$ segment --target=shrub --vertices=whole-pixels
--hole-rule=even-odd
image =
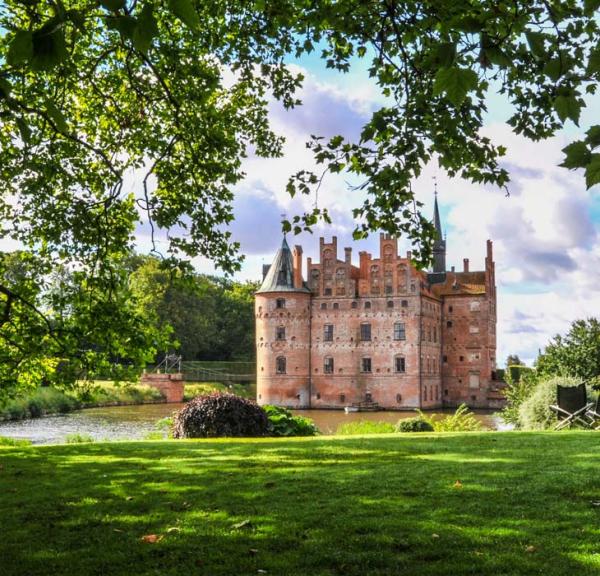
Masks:
[[[422,416],[410,418],[400,420],[396,425],[395,430],[398,432],[430,432],[434,430],[432,423],[426,418]]]
[[[475,415],[471,412],[466,404],[461,404],[456,410],[454,414],[446,416],[440,419],[433,421],[433,429],[437,432],[452,432],[475,431],[481,430],[482,427],[480,422],[476,419]]]
[[[518,415],[518,424],[520,428],[527,430],[540,430],[553,427],[557,421],[556,414],[548,407],[557,402],[556,386],[559,385],[567,387],[580,385],[581,381],[578,379],[570,377],[556,377],[539,381],[527,399],[520,405]]]
[[[281,407],[270,405],[263,406],[269,420],[269,431],[272,436],[278,436],[282,437],[293,436],[316,436],[319,432],[312,419],[301,416],[294,416],[290,410]]]
[[[230,437],[252,437],[268,435],[269,427],[269,421],[265,411],[254,402],[231,394],[215,393],[208,395],[200,396],[190,401],[175,415],[173,427],[173,438]]]
[[[370,434],[382,434],[395,432],[395,426],[391,423],[380,421],[357,421],[355,422],[350,422],[339,425],[336,431],[336,435],[347,435]]]
[[[25,447],[31,445],[31,441],[23,439],[17,439],[6,437],[0,437],[0,447],[4,446],[11,447]]]
[[[94,438],[87,434],[72,433],[66,436],[65,441],[68,444],[72,444],[89,443],[94,442]]]
[[[507,401],[507,403],[501,414],[504,421],[513,425],[519,429],[520,423],[519,411],[521,406],[532,394],[539,381],[539,376],[535,370],[529,369],[519,373],[519,379],[516,381],[509,377],[505,378],[507,384],[504,390],[504,395]]]

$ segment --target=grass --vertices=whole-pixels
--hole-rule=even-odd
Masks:
[[[395,431],[395,425],[392,423],[380,421],[356,421],[340,424],[337,429],[335,434],[340,435],[361,435],[380,434],[391,433]]]
[[[597,575],[600,571],[600,479],[600,434],[576,431],[564,433],[514,433],[412,434],[284,439],[136,442],[0,448],[1,576],[94,574],[113,575],[286,575],[483,575]]]

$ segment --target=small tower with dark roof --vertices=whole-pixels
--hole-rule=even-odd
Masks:
[[[446,242],[444,238],[441,223],[437,198],[437,188],[435,191],[434,214],[434,225],[436,233],[436,237],[433,248],[433,273],[442,273],[446,272]]]
[[[262,285],[256,293],[255,303],[257,362],[257,400],[259,404],[273,404],[294,408],[310,408],[310,309],[311,293],[304,283],[302,276],[302,248],[297,246],[291,251],[284,236],[283,242],[265,276]]]

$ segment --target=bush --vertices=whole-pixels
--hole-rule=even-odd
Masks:
[[[66,436],[65,441],[68,444],[93,443],[94,439],[90,435],[86,434],[73,433]]]
[[[395,430],[398,432],[430,432],[434,430],[432,423],[427,419],[421,416],[405,419],[400,420],[396,425]]]
[[[270,405],[263,406],[269,420],[269,431],[272,436],[282,437],[295,436],[316,436],[319,432],[312,419],[301,416],[294,416],[290,410],[281,407]]]
[[[200,396],[190,401],[175,415],[173,427],[173,438],[232,437],[255,437],[268,435],[269,429],[269,421],[265,411],[254,402],[231,394],[215,393],[208,395]]]
[[[570,377],[555,377],[541,381],[536,385],[528,398],[520,405],[518,413],[518,423],[519,427],[525,430],[539,430],[551,428],[557,423],[556,414],[548,407],[557,402],[557,398],[556,389],[557,385],[568,387],[580,385],[581,381],[578,379]]]
[[[0,447],[4,446],[9,447],[22,447],[31,446],[31,441],[23,439],[17,439],[6,437],[0,436]]]
[[[469,409],[467,405],[461,404],[456,410],[454,414],[446,416],[440,419],[436,420],[432,423],[434,431],[439,432],[453,432],[476,431],[481,430],[482,426],[473,413]]]
[[[357,421],[355,422],[350,422],[339,425],[336,431],[336,435],[347,435],[370,434],[382,434],[395,432],[395,426],[391,423],[380,421]]]
[[[522,404],[529,398],[539,381],[539,376],[535,370],[530,369],[520,372],[519,379],[516,381],[509,377],[505,378],[507,384],[504,390],[504,395],[507,401],[507,403],[501,414],[504,421],[515,426],[516,428],[520,428],[520,422],[519,411]]]

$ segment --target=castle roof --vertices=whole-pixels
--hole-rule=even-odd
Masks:
[[[310,293],[309,289],[305,287],[299,288],[294,288],[293,260],[291,251],[284,236],[281,247],[277,252],[260,288],[256,293],[279,292],[301,292]]]
[[[450,272],[446,273],[446,278],[444,282],[437,283],[432,286],[432,292],[437,296],[466,295],[481,295],[486,293],[485,278],[485,271],[475,271],[473,272]]]

